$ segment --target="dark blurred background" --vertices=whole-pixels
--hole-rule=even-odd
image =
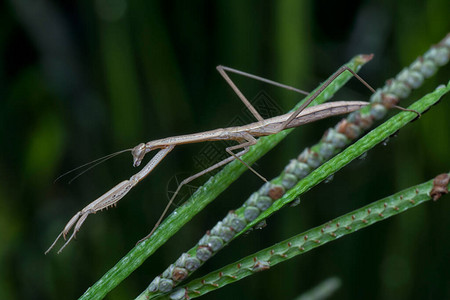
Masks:
[[[216,71],[214,66],[222,64],[308,90],[313,89],[357,53],[374,53],[376,58],[359,73],[377,89],[450,31],[450,2],[445,0],[411,1],[264,1],[148,1],[103,0],[70,2],[12,0],[0,3],[0,123],[0,299],[73,299],[78,297],[133,247],[136,241],[148,234],[167,202],[167,195],[177,180],[199,171],[195,161],[205,145],[184,145],[172,152],[151,175],[113,209],[89,217],[77,237],[60,255],[44,253],[65,224],[76,212],[120,181],[136,173],[130,154],[123,154],[97,167],[68,185],[71,175],[53,183],[64,172],[97,158],[154,139],[228,126],[243,110],[243,106]],[[449,200],[447,196],[435,203],[429,203],[337,241],[208,295],[207,299],[238,297],[244,299],[292,299],[330,276],[338,276],[343,285],[331,299],[450,299],[450,237]],[[338,173],[331,182],[318,186],[303,196],[301,205],[283,210],[269,219],[267,227],[238,239],[208,262],[193,278],[371,202],[449,170],[449,126],[450,100],[448,96],[418,121],[410,124],[384,146],[378,146],[363,159],[354,162]],[[136,297],[153,278],[197,242],[199,238],[231,209],[236,208],[263,183],[253,174],[247,171],[243,176],[168,242],[128,278],[108,295],[107,299],[127,299]],[[290,159],[320,139],[323,132],[340,119],[335,118],[308,125],[298,129],[257,163],[255,168],[268,179],[277,176]],[[285,112],[299,100],[298,95],[243,78],[232,76],[250,100],[263,90]],[[450,67],[446,66],[401,104],[405,106],[450,79]],[[371,93],[353,78],[334,98],[341,100],[368,100]],[[206,176],[192,185],[199,185],[206,180]],[[179,198],[190,192],[186,189]]]

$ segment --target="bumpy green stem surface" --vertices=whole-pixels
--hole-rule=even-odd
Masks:
[[[382,199],[330,221],[322,225],[297,235],[246,257],[240,260],[193,281],[178,289],[171,294],[172,299],[195,298],[239,280],[258,272],[266,270],[274,266],[279,263],[284,262],[296,256],[307,252],[313,249],[326,244],[335,240],[393,216],[426,202],[431,199],[430,192],[433,186],[433,179],[427,182],[414,186]],[[148,299],[143,294],[136,299]],[[169,299],[169,295],[166,295],[157,299]],[[449,188],[450,184],[446,187]]]

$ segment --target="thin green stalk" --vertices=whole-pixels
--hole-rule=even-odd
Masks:
[[[294,236],[281,242],[257,252],[195,280],[179,288],[170,294],[170,299],[189,299],[201,296],[211,291],[218,289],[261,271],[267,270],[280,263],[336,240],[342,237],[406,211],[409,209],[431,200],[430,192],[433,187],[433,179],[424,183],[416,185],[385,198],[381,199],[359,209],[353,211],[319,226]],[[137,300],[149,299],[142,294]],[[169,299],[169,295],[166,295],[157,299]],[[446,184],[449,189],[450,184]]]
[[[101,299],[137,268],[152,254],[172,236],[185,224],[213,200],[244,172],[248,169],[239,162],[236,161],[229,164],[220,172],[209,180],[193,194],[191,198],[167,217],[150,238],[142,243],[136,246],[99,280],[82,295],[79,299]],[[274,135],[258,139],[258,143],[250,148],[250,150],[242,159],[251,165],[286,137],[293,129],[289,129]],[[348,72],[344,72],[337,78],[314,100],[312,104],[316,105],[324,102],[331,98],[337,90],[345,84],[353,76]],[[353,58],[347,65],[350,68],[356,72],[368,61],[367,56],[360,55]],[[294,109],[298,107],[315,92],[313,91],[310,95],[299,103]]]

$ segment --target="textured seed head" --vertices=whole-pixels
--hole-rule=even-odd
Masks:
[[[376,121],[382,118],[386,115],[387,110],[383,105],[379,104],[374,104],[371,108],[370,113]]]
[[[433,47],[429,49],[424,55],[424,59],[431,60],[436,64],[435,59],[437,52],[436,47]]]
[[[286,167],[285,166],[284,172],[287,173],[294,173],[295,167],[296,169],[297,161],[298,160],[293,159],[292,158]]]
[[[298,161],[306,163],[309,157],[311,150],[309,148],[305,148],[297,158]]]
[[[256,192],[252,194],[245,203],[244,205],[247,206],[256,206],[256,203],[258,199],[261,196]]]
[[[400,98],[407,98],[411,92],[412,89],[410,85],[409,86],[407,82],[398,81],[396,80],[391,86],[388,92],[386,93],[390,93]]]
[[[417,58],[409,67],[410,70],[421,72],[422,67],[423,69],[424,59],[421,57]]]
[[[404,82],[406,82],[406,81],[409,76],[409,70],[406,68],[405,68],[396,76],[396,80]]]
[[[220,230],[223,226],[223,222],[221,221],[220,221],[210,230],[210,234],[213,235],[217,235],[219,234]]]
[[[246,207],[244,211],[244,216],[247,221],[250,222],[254,220],[258,217],[261,212],[258,208],[253,206],[248,206],[250,207]]]
[[[186,258],[187,260],[190,256],[189,254],[185,253],[183,253],[177,260],[175,263],[175,266],[178,267],[183,267],[185,266]]]
[[[260,189],[258,191],[259,195],[263,196],[267,196],[269,192],[270,188],[271,190],[272,184],[270,182],[266,182],[266,183],[262,185]]]
[[[214,252],[216,252],[220,250],[223,246],[224,244],[222,239],[216,236],[210,236],[207,246]]]
[[[335,129],[331,128],[330,127],[325,133],[322,139],[323,142],[326,142],[331,144],[336,148],[341,148],[348,144],[350,142],[349,141],[344,134],[338,133]]]
[[[264,196],[260,196],[262,197],[259,197],[256,203],[256,206],[259,210],[264,211],[269,208],[272,204],[272,199],[270,197]],[[270,196],[270,191],[269,194]]]
[[[367,129],[372,126],[373,120],[371,116],[370,113],[366,113],[363,115],[362,116],[360,112],[356,112],[351,115],[351,118],[348,118],[348,120],[356,125],[362,129]]]
[[[211,231],[210,234],[213,236],[217,236],[219,237],[226,242],[230,241],[233,237],[234,236],[234,232],[227,226],[222,223],[224,222],[219,221],[214,227]]]
[[[392,94],[383,94],[382,97],[382,103],[385,107],[389,109],[398,104],[399,100],[399,99],[396,95]]]
[[[165,278],[171,278],[171,277],[173,270],[176,267],[172,264],[162,273],[162,277]]]
[[[176,281],[177,282],[184,280],[188,275],[188,271],[187,270],[183,268],[176,267],[173,269],[172,276],[172,280]]]
[[[269,191],[269,196],[272,200],[276,200],[280,198],[284,195],[285,191],[283,187],[279,185],[273,185],[271,189]]]
[[[207,260],[211,257],[212,253],[208,248],[203,246],[199,246],[196,253],[196,257],[201,261],[203,261],[203,262]]]
[[[168,292],[172,290],[174,284],[172,280],[170,279],[162,278],[159,283],[159,288],[157,289],[161,292],[165,292],[164,293]]]
[[[320,155],[326,159],[331,158],[329,157],[333,156],[335,149],[332,144],[328,143],[321,143],[320,146],[319,151]]]
[[[195,257],[190,257],[186,259],[185,263],[185,267],[188,271],[192,272],[196,270],[200,267],[201,263],[200,260]]]
[[[231,226],[235,232],[239,232],[244,229],[247,224],[242,218],[239,217],[235,217],[231,222]]]
[[[301,179],[307,176],[311,171],[311,167],[305,163],[297,161],[297,164],[295,169],[293,173],[299,179]]]
[[[148,289],[150,292],[154,292],[158,291],[159,287],[159,283],[161,279],[160,275],[159,277],[158,275],[150,284],[148,287]]]
[[[206,246],[209,240],[210,236],[208,233],[203,236],[202,237],[199,241],[198,244],[200,246]]]
[[[351,140],[355,139],[360,135],[361,131],[356,125],[352,123],[347,121],[346,119],[342,119],[336,126],[337,133],[338,132],[344,134],[347,138]]]
[[[224,240],[226,242],[228,242],[234,237],[235,233],[228,227],[222,227],[218,234],[216,235],[218,236]]]
[[[298,179],[295,175],[288,173],[284,173],[283,176],[282,181],[281,183],[283,187],[287,190],[291,189],[293,187],[297,184],[298,180]]]
[[[316,151],[311,151],[311,152],[306,163],[313,168],[316,168],[322,164],[324,160],[323,157],[320,156],[319,153],[315,152]]]
[[[424,76],[420,73],[416,71],[411,71],[409,75],[408,79],[406,83],[411,87],[413,88],[417,88],[421,86],[424,80]]]
[[[319,166],[322,162],[322,159],[318,153],[308,148],[307,148],[297,157],[298,161],[306,163],[313,168],[315,168]]]
[[[436,65],[433,61],[429,60],[424,60],[422,67],[420,71],[425,77],[426,78],[430,77],[435,74],[437,70],[437,66]]]
[[[230,211],[222,221],[225,226],[231,227],[232,223],[232,220],[238,216],[232,211]]]
[[[439,66],[443,66],[448,63],[450,55],[450,50],[446,48],[442,47],[436,49],[436,53],[434,57],[434,62]]]
[[[382,91],[381,89],[377,89],[375,93],[371,95],[370,100],[371,103],[381,103],[382,99]],[[392,80],[393,79],[386,81],[386,85],[387,85],[391,84]],[[356,111],[355,113],[357,113]]]

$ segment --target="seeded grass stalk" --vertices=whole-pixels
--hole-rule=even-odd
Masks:
[[[213,200],[244,172],[248,169],[236,160],[227,165],[216,175],[212,177],[201,187],[194,193],[190,199],[168,216],[149,239],[136,246],[99,280],[82,295],[79,299],[101,299],[137,268],[152,254],[194,216]],[[258,143],[250,148],[250,151],[241,158],[250,165],[256,161],[286,137],[293,129],[287,129],[277,134],[258,139]],[[340,75],[313,101],[311,105],[315,105],[323,103],[330,99],[345,83],[353,77],[349,72],[345,72]],[[351,69],[356,72],[367,62],[366,56],[358,55],[351,60],[347,65]],[[295,110],[315,92],[312,93],[296,105]]]
[[[321,246],[362,229],[424,203],[433,198],[429,195],[433,185],[433,179],[424,183],[410,187],[388,197],[381,199],[359,209],[353,211],[319,226],[294,236],[288,239],[246,257],[191,282],[171,293],[170,299],[196,298],[209,292],[223,287],[258,272],[266,270],[276,265]],[[156,299],[169,299],[169,295],[165,295]],[[136,299],[142,300],[147,298],[142,295]],[[315,173],[308,177],[316,177]]]
[[[401,112],[368,133],[363,137],[352,145],[313,171],[306,177],[295,185],[292,189],[288,190],[285,195],[268,209],[246,227],[247,230],[287,204],[295,200],[297,196],[304,193],[338,171],[353,160],[359,157],[374,147],[388,138],[417,117],[416,113],[408,112]],[[433,92],[426,95],[407,108],[423,113],[433,105],[437,103],[444,95],[450,91],[450,82],[445,86],[440,86]],[[242,234],[246,230],[242,231],[238,235]]]
[[[266,210],[251,222],[250,222],[235,235],[233,239],[245,232],[285,205],[297,199],[298,195],[302,194],[339,170],[354,159],[360,156],[387,138],[395,133],[401,128],[418,116],[414,113],[410,112],[402,112],[393,117],[370,132],[354,144],[312,172],[285,193],[283,197],[275,202]],[[438,102],[440,98],[450,90],[450,82],[446,87],[442,86],[438,88],[433,92],[425,96],[413,104],[409,108],[422,113]],[[159,291],[152,291],[151,285],[136,299],[145,299],[157,297],[160,295]],[[283,174],[270,182],[273,184],[282,181]],[[236,216],[241,215],[245,209],[245,206],[235,211]],[[194,248],[187,253],[194,257],[196,249]]]
[[[200,239],[196,246],[181,255],[178,259],[159,275],[152,280],[145,293],[150,298],[170,292],[180,283],[201,267],[203,263],[209,259],[235,238],[248,229],[248,223],[254,221],[262,212],[266,210],[289,190],[295,187],[298,182],[331,157],[341,151],[364,132],[373,125],[373,121],[382,119],[389,108],[396,104],[402,99],[407,97],[412,90],[421,86],[425,79],[433,75],[438,69],[449,61],[450,55],[450,35],[447,35],[442,41],[428,50],[423,56],[416,59],[409,67],[405,68],[393,79],[388,80],[385,86],[378,89],[370,98],[371,105],[350,114],[333,128],[326,131],[320,142],[310,148],[306,148],[297,159],[292,159],[280,175],[264,185],[250,196],[241,208],[230,212]]]

